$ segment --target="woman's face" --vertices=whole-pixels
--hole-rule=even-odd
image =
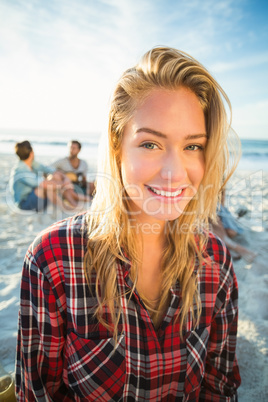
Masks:
[[[136,219],[141,223],[158,221],[173,220],[179,217],[195,194],[203,178],[205,165],[204,156],[204,150],[207,140],[204,114],[198,99],[194,93],[188,89],[182,87],[176,90],[155,89],[136,110],[135,114],[126,126],[124,131],[121,152],[121,172],[124,187],[129,198],[130,212],[130,218]]]

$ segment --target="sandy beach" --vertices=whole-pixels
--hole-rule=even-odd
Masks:
[[[232,179],[228,189],[226,205],[235,216],[239,208],[246,208],[248,213],[238,220],[244,228],[244,233],[236,240],[258,254],[253,263],[249,264],[242,259],[234,262],[235,271],[239,282],[239,302],[240,310],[237,354],[243,383],[239,389],[239,400],[243,402],[264,402],[268,400],[268,270],[267,266],[268,256],[268,172],[238,170]],[[4,370],[14,374],[14,369],[20,287],[21,269],[25,252],[36,235],[43,229],[54,222],[68,216],[61,212],[50,209],[45,213],[21,212],[14,207],[9,196],[8,181],[10,170],[16,160],[15,156],[7,155],[0,155],[0,167],[2,174],[2,180],[0,184],[0,209],[1,215],[0,230],[0,320],[1,324],[0,339],[0,372],[1,376]],[[43,157],[38,159],[43,163],[49,163],[51,159]]]

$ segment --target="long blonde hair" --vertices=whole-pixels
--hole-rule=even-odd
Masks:
[[[197,281],[193,271],[196,265],[202,266],[203,253],[207,238],[207,231],[202,229],[208,227],[209,220],[215,220],[217,203],[221,189],[232,173],[227,142],[228,132],[230,135],[230,127],[224,105],[224,100],[231,110],[229,99],[216,81],[202,65],[186,53],[167,47],[157,47],[147,52],[136,66],[126,71],[119,80],[113,94],[109,115],[108,136],[106,144],[106,154],[102,162],[96,184],[96,193],[88,217],[88,243],[84,263],[85,275],[90,286],[93,274],[96,278],[95,287],[98,303],[95,313],[99,321],[108,328],[111,328],[103,313],[107,306],[111,314],[114,334],[117,336],[119,318],[122,311],[117,286],[116,268],[119,260],[126,260],[125,255],[131,260],[132,277],[137,278],[139,259],[137,251],[137,234],[132,228],[129,220],[127,195],[122,184],[120,169],[120,159],[121,145],[125,127],[137,107],[154,88],[175,89],[183,86],[190,89],[197,97],[204,112],[208,141],[205,152],[205,173],[201,184],[196,195],[188,204],[183,214],[173,222],[167,222],[166,229],[167,243],[162,262],[163,284],[159,312],[167,299],[170,288],[179,280],[182,294],[182,301],[180,319],[181,334],[189,312],[192,312],[193,322],[197,324],[200,313],[200,302],[198,296]]]

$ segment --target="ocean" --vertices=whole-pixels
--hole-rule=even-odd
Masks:
[[[37,161],[39,156],[43,157],[48,156],[52,159],[56,160],[62,157],[67,156],[68,152],[67,145],[70,140],[77,140],[82,143],[82,148],[79,157],[88,161],[90,166],[96,164],[97,160],[98,147],[101,135],[100,133],[88,132],[69,132],[33,130],[0,130],[0,153],[9,154],[14,154],[14,147],[16,143],[26,140],[30,141],[35,153]]]
[[[90,166],[97,164],[98,147],[101,135],[100,133],[86,132],[65,132],[17,130],[0,130],[0,153],[9,154],[14,154],[14,147],[15,143],[26,139],[30,141],[35,152],[36,158],[49,155],[50,159],[55,157],[55,160],[59,158],[67,155],[67,145],[68,141],[74,139],[80,141],[82,144],[82,149],[80,155],[81,158],[86,160]],[[244,170],[254,171],[261,170],[268,171],[268,139],[241,139],[242,149],[242,156],[237,169]]]
[[[255,171],[260,170],[268,171],[268,140],[262,139],[263,140],[257,139],[241,139],[242,151],[242,156],[239,163],[238,169],[243,170]]]

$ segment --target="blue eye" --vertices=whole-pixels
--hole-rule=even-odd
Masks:
[[[154,143],[149,142],[147,143],[142,144],[142,148],[143,147],[150,150],[155,149],[156,149],[157,145]]]
[[[203,150],[204,148],[203,146],[199,145],[190,145],[186,147],[186,150],[195,151],[199,150]]]

